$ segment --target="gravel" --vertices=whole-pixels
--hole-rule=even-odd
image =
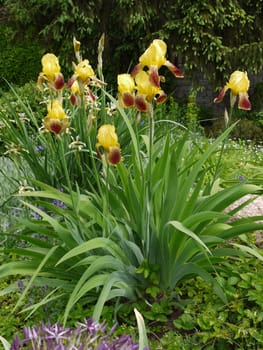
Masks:
[[[237,201],[227,208],[226,212],[235,208],[246,201],[252,198],[256,198],[254,200],[243,208],[236,214],[234,216],[231,220],[231,221],[244,217],[259,216],[263,216],[263,196],[247,195]],[[256,231],[256,241],[255,243],[258,247],[263,248],[263,232],[261,229],[260,231]]]

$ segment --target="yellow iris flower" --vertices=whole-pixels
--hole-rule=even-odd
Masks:
[[[74,76],[78,79],[80,79],[82,83],[86,83],[88,82],[90,78],[95,77],[95,75],[94,71],[89,63],[90,62],[86,59],[85,59],[78,64],[75,69]]]
[[[140,111],[147,112],[154,98],[156,98],[157,105],[165,101],[167,97],[163,90],[156,86],[152,84],[149,74],[145,71],[141,71],[136,74],[135,79],[129,74],[122,74],[118,75],[118,90],[119,92],[118,99],[121,106],[128,107],[135,106]],[[136,96],[133,94],[137,90]]]
[[[139,95],[145,95],[147,100],[150,102],[152,102],[152,101],[156,95],[159,95],[165,93],[160,88],[155,85],[152,84],[150,78],[149,74],[145,71],[141,71],[135,76],[136,88]]]
[[[62,102],[61,101],[57,99],[49,103],[48,108],[48,113],[43,122],[44,124],[45,129],[56,134],[60,134],[61,132],[66,130],[69,126],[69,120],[62,106]]]
[[[120,162],[121,158],[120,147],[118,141],[118,137],[115,131],[115,127],[112,125],[108,124],[104,124],[99,128],[97,136],[98,142],[96,146],[99,156],[101,156],[100,151],[99,153],[99,148],[102,147],[106,153],[106,157],[107,161],[111,164],[116,164]]]
[[[118,88],[119,93],[118,95],[118,99],[121,106],[126,107],[130,107],[134,105],[134,97],[135,83],[133,78],[130,74],[124,73],[126,74],[119,74],[117,78]]]
[[[39,75],[38,82],[40,85],[43,81],[47,81],[50,85],[56,89],[60,89],[63,88],[64,84],[64,78],[61,72],[61,68],[60,67],[58,58],[53,54],[52,53],[48,53],[43,56],[41,60],[42,66],[42,71]]]
[[[213,100],[217,103],[222,101],[227,91],[230,89],[230,104],[231,108],[233,107],[236,101],[237,97],[239,97],[238,106],[239,109],[248,110],[252,109],[251,108],[251,104],[249,100],[248,92],[250,84],[247,74],[247,72],[237,71],[236,71],[231,74],[229,81],[220,92],[219,95]]]
[[[52,53],[48,53],[44,55],[41,60],[42,66],[42,72],[48,79],[53,80],[55,79],[55,76],[58,72],[59,74],[61,69],[60,67],[58,58],[53,54]]]
[[[132,76],[136,76],[144,67],[148,67],[150,79],[153,85],[160,87],[160,79],[158,71],[160,67],[165,66],[178,78],[183,78],[183,75],[179,69],[172,63],[166,58],[167,49],[167,45],[164,41],[159,39],[155,39],[141,56],[140,56],[138,65],[136,65],[131,74]]]
[[[149,68],[152,66],[156,66],[158,69],[166,63],[166,59],[165,57],[167,49],[167,46],[165,42],[161,40],[157,39],[155,39],[150,45],[148,49],[140,56],[139,61],[143,66],[147,66]]]
[[[162,90],[158,87],[157,86],[152,84],[150,76],[147,72],[143,71],[140,71],[135,77],[135,78],[137,93],[135,100],[135,105],[139,111],[145,111],[145,112],[149,110],[151,105],[154,98],[156,98],[157,105],[158,104],[163,103],[166,99],[166,95],[163,90]]]

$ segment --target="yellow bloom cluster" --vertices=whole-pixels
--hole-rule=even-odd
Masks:
[[[121,105],[125,107],[135,106],[139,111],[146,112],[150,112],[154,100],[158,104],[164,102],[167,97],[160,85],[164,80],[163,76],[159,76],[159,70],[162,66],[166,66],[177,77],[182,78],[183,76],[179,69],[166,59],[167,45],[163,40],[155,39],[150,45],[144,53],[139,57],[139,62],[130,74],[119,74],[117,79],[118,81],[118,98]],[[52,98],[48,105],[48,112],[43,121],[44,128],[49,131],[57,135],[69,128],[69,119],[64,110],[62,104],[62,90],[64,86],[64,80],[59,63],[58,59],[54,54],[48,53],[42,57],[42,71],[39,75],[38,84],[48,84],[49,88],[58,93],[56,98],[53,92]],[[77,63],[73,63],[74,72],[66,86],[70,89],[70,101],[72,105],[78,104],[80,98],[84,93],[92,101],[96,100],[89,87],[90,84],[95,85],[99,85],[103,84],[96,76],[92,67],[87,59],[82,59],[80,52],[81,43],[74,38],[73,41],[74,50]],[[96,146],[98,154],[101,158],[100,150],[103,148],[107,161],[111,164],[117,164],[121,159],[120,147],[114,125],[106,124],[99,128],[97,137],[98,141]]]
[[[38,86],[41,87],[45,84],[51,91],[51,100],[48,105],[48,113],[43,121],[43,125],[46,130],[56,134],[59,134],[69,128],[69,118],[63,109],[62,104],[63,99],[62,95],[62,91],[65,86],[63,74],[61,73],[61,69],[58,57],[51,53],[47,53],[41,58],[42,70],[39,75],[38,80]],[[73,44],[75,53],[78,63],[74,65],[74,73],[70,79],[66,87],[70,89],[70,101],[72,105],[78,104],[81,100],[80,96],[85,94],[85,99],[92,103],[95,101],[95,97],[88,86],[91,81],[96,79],[95,73],[87,59],[82,60],[79,50],[80,50],[80,43],[74,37]]]
[[[62,106],[61,90],[63,89],[64,85],[64,78],[60,67],[58,58],[52,53],[48,53],[43,56],[41,60],[42,66],[42,71],[39,75],[38,80],[38,86],[40,87],[45,84],[53,91],[57,91],[60,97],[50,100],[47,107],[48,112],[47,116],[43,119],[43,125],[45,129],[55,134],[59,134],[64,131],[69,127],[69,119],[64,110]]]
[[[177,78],[182,78],[183,76],[179,69],[169,61],[166,58],[167,46],[165,42],[156,38],[150,45],[144,53],[140,56],[138,65],[136,65],[131,74],[122,74],[118,75],[118,93],[119,91],[118,99],[121,106],[126,107],[135,106],[139,111],[146,112],[150,110],[153,100],[158,104],[162,103],[166,100],[167,96],[160,86],[160,82],[165,80],[163,77],[159,76],[159,67],[166,66]],[[145,66],[147,70],[144,70]]]
[[[58,58],[54,54],[48,53],[43,56],[41,61],[42,65],[42,70],[38,78],[38,86],[47,85],[51,92],[51,99],[48,103],[47,108],[47,114],[43,121],[44,129],[58,135],[70,128],[70,121],[63,107],[63,100],[62,91],[65,85]],[[70,91],[70,101],[73,106],[79,103],[82,95],[89,99],[91,102],[95,101],[95,97],[89,88],[89,84],[96,85],[102,85],[103,83],[96,76],[92,67],[87,59],[83,60],[80,54],[80,47],[81,43],[74,38],[73,43],[77,64],[73,63],[74,72],[66,86]],[[96,148],[99,157],[104,159],[110,164],[114,165],[121,161],[121,153],[117,135],[114,126],[109,124],[103,124],[98,131]],[[78,134],[76,140],[71,143],[68,148],[81,150],[86,144],[80,139]],[[88,115],[94,118],[90,108]],[[100,153],[103,148],[104,155]]]

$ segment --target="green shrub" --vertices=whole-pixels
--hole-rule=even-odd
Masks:
[[[31,80],[36,80],[38,73],[41,69],[40,60],[43,53],[43,49],[40,46],[37,41],[33,42],[25,39],[18,42],[13,41],[13,34],[12,30],[8,27],[4,26],[0,26],[0,44],[1,48],[0,57],[0,86],[6,89],[7,87],[3,80],[4,79],[11,83],[19,86],[23,85]]]
[[[225,291],[229,297],[229,302],[225,305],[211,293],[211,287],[198,278],[194,281],[189,281],[185,283],[183,289],[180,293],[184,299],[188,297],[188,303],[185,303],[184,313],[177,319],[173,322],[177,333],[187,332],[183,338],[189,341],[190,337],[192,345],[197,344],[203,348],[208,349],[256,349],[261,348],[263,341],[263,333],[262,329],[263,325],[263,303],[262,294],[263,288],[262,277],[263,269],[260,260],[248,258],[236,259],[238,260],[226,259],[224,266],[231,266],[231,270],[222,271],[218,277]],[[186,292],[186,296],[181,294]]]

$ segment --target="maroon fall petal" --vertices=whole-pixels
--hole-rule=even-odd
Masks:
[[[50,131],[51,131],[56,134],[59,134],[60,133],[62,129],[62,125],[61,125],[60,121],[52,121],[50,125]]]
[[[76,96],[73,94],[71,94],[70,98],[70,102],[73,106],[76,105],[76,100],[77,102]]]
[[[68,82],[67,84],[67,88],[71,88],[76,79],[75,75],[74,77],[73,75]]]
[[[133,69],[130,75],[133,77],[137,74],[143,69],[143,65],[140,63],[136,65]]]
[[[167,98],[167,95],[164,93],[160,95],[156,98],[156,102],[157,104],[161,104],[165,102]]]
[[[158,71],[158,67],[156,66],[151,66],[150,69],[149,77],[151,84],[152,84],[157,87],[159,88],[160,86],[160,79]]]
[[[218,103],[222,101],[224,97],[227,90],[227,88],[223,88],[219,93],[218,95],[214,100],[215,103]]]
[[[239,96],[238,108],[244,110],[251,110],[251,104],[249,100],[248,95],[247,93],[240,93]]]
[[[148,103],[145,98],[145,97],[141,95],[137,95],[139,96],[136,96],[135,101],[135,106],[139,111],[146,112],[148,111]]]
[[[174,76],[178,78],[182,78],[184,77],[182,72],[180,71],[178,67],[177,67],[172,63],[170,61],[166,61],[165,66],[167,66],[168,69],[172,72]]]
[[[126,106],[124,107],[129,107],[134,106],[135,100],[134,96],[130,93],[128,92],[126,92],[122,94],[122,98],[123,104]]]
[[[108,154],[108,160],[110,164],[114,165],[118,164],[121,160],[121,156],[120,149],[117,147],[112,147],[111,149],[110,147],[110,152]]]
[[[56,90],[59,90],[63,88],[64,86],[64,78],[62,74],[61,73],[57,73],[55,76],[54,86]]]

